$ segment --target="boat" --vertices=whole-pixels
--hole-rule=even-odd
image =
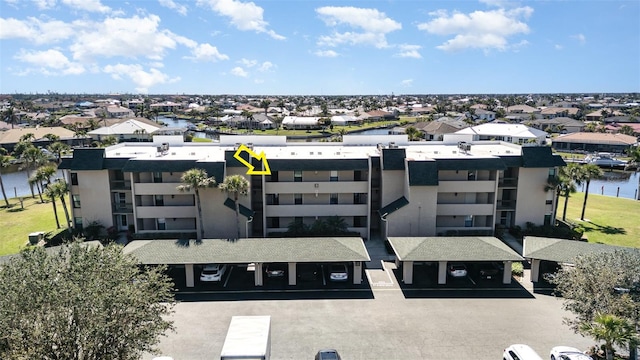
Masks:
[[[586,156],[584,160],[585,164],[593,164],[602,167],[622,168],[627,165],[627,161],[616,159],[613,154],[607,153],[598,153]]]

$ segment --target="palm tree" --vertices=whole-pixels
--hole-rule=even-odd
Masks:
[[[618,316],[609,314],[602,314],[598,313],[594,318],[592,322],[586,322],[581,324],[579,328],[580,333],[591,336],[597,341],[603,341],[606,353],[606,360],[613,360],[615,351],[613,345],[624,346],[636,339],[635,327],[627,320]]]
[[[235,203],[235,209],[237,233],[237,239],[241,238],[240,237],[239,206],[239,199],[240,194],[247,197],[250,185],[248,180],[244,176],[240,175],[232,175],[225,177],[224,182],[219,185],[220,189],[225,192],[229,195],[233,195],[233,199]]]
[[[14,129],[14,126],[17,122],[17,117],[15,113],[13,104],[11,104],[5,111],[3,115],[3,118],[6,122],[11,124],[12,129]]]
[[[25,161],[26,163],[27,177],[30,178],[31,176],[30,170],[32,165],[35,169],[35,167],[43,163],[46,159],[42,151],[31,144],[29,144],[22,153],[21,156]],[[30,187],[33,199],[35,195],[33,191],[33,185],[30,181]]]
[[[586,182],[585,195],[581,215],[581,220],[584,221],[584,217],[587,203],[589,187],[591,179],[596,178],[603,176],[603,170],[596,165],[592,164],[582,165],[582,181]]]
[[[46,195],[46,190],[51,184],[51,178],[57,174],[57,168],[51,165],[46,165],[38,168],[35,173],[34,178],[38,181],[40,186]],[[51,198],[54,212],[54,215],[56,220],[57,228],[61,228],[60,227],[57,214],[57,210],[56,206],[55,197],[48,196]],[[47,182],[45,187],[44,182]],[[41,200],[42,202],[42,197],[40,193]]]
[[[59,197],[61,201],[62,206],[64,210],[66,221],[66,227],[68,227],[71,222],[65,198],[69,192],[68,184],[63,179],[59,179],[51,184],[45,189],[45,194],[53,200],[55,197]],[[57,212],[56,214],[56,221],[57,219]]]
[[[193,168],[183,173],[181,180],[182,184],[177,187],[177,190],[183,192],[188,192],[193,190],[195,195],[195,201],[197,206],[198,218],[198,227],[200,230],[197,236],[197,240],[202,240],[204,237],[204,225],[202,217],[202,211],[201,207],[200,194],[199,190],[208,187],[213,187],[216,185],[216,181],[214,177],[209,177],[205,170],[197,168]]]
[[[56,156],[57,163],[60,164],[61,162],[61,157],[63,153],[65,153],[71,149],[68,145],[58,141],[56,141],[47,147],[48,150]]]
[[[567,205],[570,194],[576,191],[576,185],[579,186],[582,184],[582,170],[581,166],[575,163],[570,163],[565,167],[561,168],[561,174],[566,177],[566,184],[562,190],[562,194],[565,198],[562,220],[565,221],[566,219]]]
[[[9,157],[0,153],[0,188],[7,208],[10,207],[10,206],[5,190],[2,178],[2,169],[10,164]]]
[[[405,132],[408,137],[409,141],[419,141],[421,138],[421,133],[419,130],[412,126],[410,126],[406,128]]]
[[[265,110],[265,115],[266,117],[268,113],[268,109],[271,103],[271,100],[267,99],[265,99],[261,101],[260,106],[262,108]]]

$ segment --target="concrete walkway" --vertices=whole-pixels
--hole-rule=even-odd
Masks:
[[[523,245],[522,240],[517,239],[507,232],[504,232],[502,240],[515,251],[522,256],[523,252]]]
[[[383,240],[380,236],[372,236],[369,240],[365,241],[365,246],[371,260],[365,263],[366,269],[383,269],[382,265],[382,261],[395,261],[395,256],[388,254]]]

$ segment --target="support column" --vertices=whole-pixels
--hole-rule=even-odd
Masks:
[[[535,283],[539,281],[539,275],[540,263],[540,259],[532,259],[531,262],[531,270],[530,275],[531,279],[530,280]]]
[[[185,264],[186,285],[188,287],[194,287],[194,268],[193,264]]]
[[[359,261],[355,261],[353,267],[353,284],[357,285],[362,283],[362,262]]]
[[[512,262],[510,261],[504,261],[503,283],[504,284],[509,284],[511,283],[512,275]]]
[[[403,261],[402,268],[403,266],[403,282],[406,284],[412,284],[413,276],[413,261]]]
[[[296,285],[297,273],[296,274],[297,267],[295,262],[289,262],[288,265],[288,276],[289,276],[288,280],[289,285],[293,285],[292,286]]]
[[[254,277],[255,282],[255,286],[262,286],[263,284],[263,263],[259,262],[255,263]]]
[[[438,264],[438,284],[446,284],[447,276],[447,261],[439,261]]]

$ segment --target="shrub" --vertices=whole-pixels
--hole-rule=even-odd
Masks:
[[[522,263],[520,262],[513,262],[512,265],[512,275],[515,276],[522,276],[523,274],[524,268]]]

